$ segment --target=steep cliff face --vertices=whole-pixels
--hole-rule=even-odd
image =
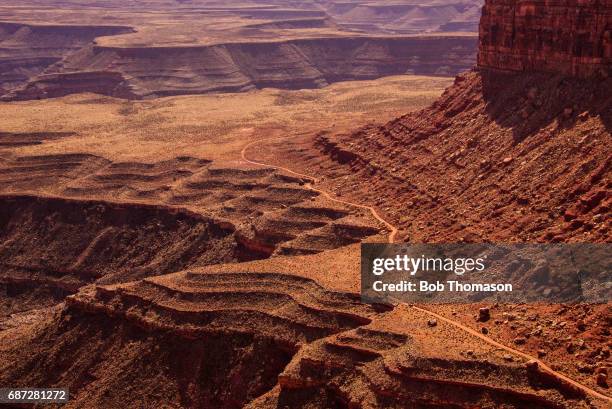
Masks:
[[[596,75],[607,77],[611,75],[612,41],[612,0],[555,0],[551,1],[535,0],[487,0],[483,9],[480,25],[480,39],[478,61],[480,67],[512,71],[537,71],[567,74],[584,78]]]
[[[610,190],[612,154],[610,134],[612,123],[612,88],[610,42],[612,19],[609,1],[528,1],[488,0],[481,21],[478,69],[457,77],[455,83],[429,108],[403,117],[382,126],[373,126],[345,135],[320,135],[317,141],[320,150],[329,156],[338,181],[334,187],[345,196],[357,195],[362,200],[366,194],[400,225],[405,241],[567,241],[610,242],[611,225],[607,216],[612,205]],[[343,177],[356,179],[353,188]],[[362,192],[364,184],[370,186],[367,193]]]

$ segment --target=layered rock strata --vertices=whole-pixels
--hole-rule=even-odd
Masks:
[[[611,75],[612,41],[612,0],[584,0],[546,1],[486,0],[480,24],[480,37],[478,63],[479,67],[511,71],[537,71],[561,73],[584,78],[596,75],[606,77]]]

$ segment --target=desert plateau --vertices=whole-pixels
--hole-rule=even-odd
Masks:
[[[611,208],[612,204],[612,0],[286,0],[96,0],[25,0],[16,2],[0,1],[0,406],[10,408],[276,408],[417,409],[532,408],[612,408]],[[569,245],[584,243],[601,246],[604,302],[503,303],[474,298],[462,303],[365,302],[362,291],[362,246],[374,243],[431,244],[458,243]],[[70,391],[67,402],[11,402],[2,391],[55,387]],[[530,260],[520,259],[509,264],[507,276],[515,278],[531,267]],[[555,294],[554,269],[540,268],[537,273],[551,283],[540,292]]]

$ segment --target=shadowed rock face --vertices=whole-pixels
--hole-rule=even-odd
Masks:
[[[378,232],[378,227],[361,223],[346,209],[321,206],[312,201],[317,194],[304,187],[302,180],[282,175],[270,168],[244,170],[215,166],[210,161],[183,156],[170,160],[151,163],[129,162],[112,162],[104,158],[85,154],[24,156],[0,164],[0,252],[0,332],[4,321],[13,313],[55,304],[84,286],[93,283],[118,283],[177,271],[183,268],[265,258],[278,255],[312,254],[354,243]],[[0,134],[0,142],[25,144],[50,136],[45,134]],[[55,192],[57,197],[46,196],[40,189],[59,187],[68,179],[74,182]]]
[[[437,102],[427,109],[406,115],[383,126],[370,126],[348,134],[321,134],[316,141],[320,150],[328,155],[336,172],[360,180],[355,186],[371,185],[373,194],[369,192],[371,203],[395,203],[390,212],[398,223],[406,240],[429,242],[451,242],[458,240],[503,242],[514,239],[526,241],[575,241],[604,242],[609,240],[610,226],[604,215],[610,210],[610,196],[607,192],[610,175],[611,150],[609,145],[601,142],[610,138],[611,108],[609,93],[611,80],[582,79],[542,73],[511,73],[482,70],[461,75]],[[351,191],[344,191],[342,195],[351,196]],[[345,180],[338,189],[346,189]],[[357,188],[355,194],[364,195]]]
[[[611,152],[609,145],[600,141],[609,140],[612,120],[610,64],[610,30],[612,19],[610,1],[525,2],[489,0],[486,4],[480,26],[478,70],[458,76],[455,82],[431,107],[380,126],[371,126],[347,135],[320,135],[317,142],[321,151],[353,177],[363,178],[358,185],[376,185],[372,199],[375,203],[382,195],[387,203],[397,201],[396,208],[403,210],[391,215],[405,232],[403,237],[412,241],[501,241],[518,238],[527,241],[609,241],[610,227],[604,216],[610,209],[609,187]],[[407,208],[399,207],[406,201]]]
[[[513,71],[537,71],[561,73],[584,78],[595,75],[608,77],[611,71],[610,59],[612,55],[612,0],[529,1],[502,0],[486,0],[480,25],[480,39],[478,61],[479,67]]]

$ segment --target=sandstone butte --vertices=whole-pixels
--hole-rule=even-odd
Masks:
[[[560,73],[583,78],[598,76],[609,77],[611,72],[610,60],[612,56],[612,29],[610,25],[612,4],[609,0],[570,0],[532,1],[488,0],[483,8],[479,32],[478,67],[512,71],[540,71],[552,73]]]

